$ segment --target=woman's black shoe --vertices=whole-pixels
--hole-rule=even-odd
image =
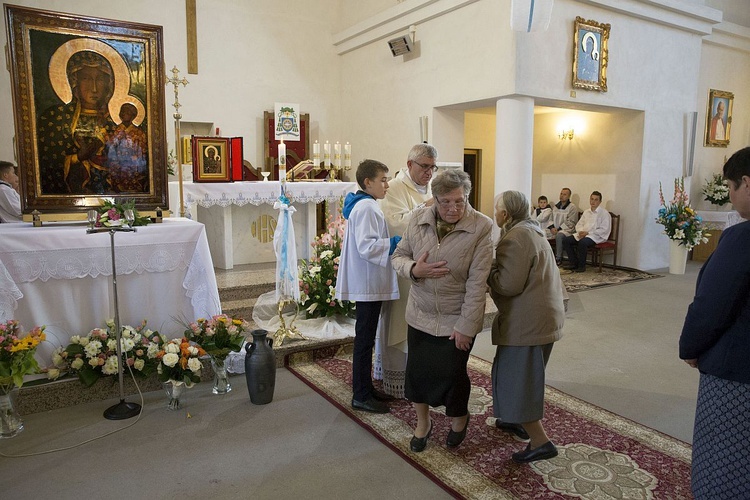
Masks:
[[[512,460],[517,463],[527,463],[539,460],[543,460],[553,458],[558,455],[557,447],[550,441],[534,449],[530,449],[531,444],[529,444],[525,450],[512,454]]]
[[[430,421],[430,428],[428,432],[424,437],[420,438],[413,436],[410,442],[410,447],[411,451],[416,452],[422,452],[426,448],[427,442],[431,434],[433,427],[433,423],[434,422]]]
[[[499,429],[512,434],[520,439],[525,441],[531,439],[521,424],[509,423],[496,419],[495,426]]]
[[[451,429],[450,430],[447,436],[446,443],[447,447],[456,447],[460,445],[465,438],[467,431],[469,423],[470,414],[467,414],[466,423],[462,431],[456,432]]]

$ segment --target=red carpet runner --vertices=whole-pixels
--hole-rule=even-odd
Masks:
[[[558,445],[559,457],[526,465],[517,465],[510,460],[510,455],[526,446],[494,427],[491,392],[490,363],[472,356],[469,366],[472,383],[472,396],[470,402],[471,422],[465,441],[456,449],[446,449],[445,440],[450,425],[441,408],[430,411],[435,426],[427,448],[423,453],[411,453],[409,443],[416,418],[410,404],[402,400],[391,404],[391,413],[384,416],[351,410],[351,344],[342,348],[328,348],[290,355],[287,368],[409,462],[454,496],[466,498],[550,499],[557,498],[608,499],[690,499],[690,445],[660,433],[551,388],[547,386],[544,424],[549,436]]]

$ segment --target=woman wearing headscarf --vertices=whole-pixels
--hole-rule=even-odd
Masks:
[[[547,436],[543,427],[545,370],[554,342],[561,338],[564,318],[563,286],[553,252],[539,224],[530,217],[529,203],[524,194],[517,191],[506,191],[497,197],[495,205],[496,220],[503,232],[496,249],[496,255],[488,280],[490,294],[498,309],[492,328],[492,341],[497,347],[492,370],[494,410],[497,428],[520,435],[523,430],[531,438],[526,449],[513,454],[512,459],[520,464],[557,456],[557,449]]]

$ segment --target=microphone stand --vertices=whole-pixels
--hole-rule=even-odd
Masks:
[[[87,234],[92,234],[108,232],[110,236],[112,271],[113,295],[115,314],[114,320],[116,331],[116,349],[118,361],[118,374],[119,380],[120,402],[106,409],[103,414],[106,419],[113,420],[121,420],[131,418],[139,414],[141,410],[141,405],[125,401],[124,390],[123,361],[121,341],[121,329],[117,289],[117,277],[116,270],[114,236],[116,232],[134,232],[137,230],[132,226],[134,218],[131,210],[126,210],[126,214],[127,226],[117,226],[96,228],[92,226],[96,221],[96,210],[89,210],[88,219],[90,226],[87,230]]]

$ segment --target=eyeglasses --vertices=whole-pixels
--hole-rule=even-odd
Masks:
[[[452,209],[459,210],[463,210],[466,205],[466,199],[457,202],[445,200],[441,200],[436,198],[438,204],[441,208],[449,210]]]
[[[412,160],[412,162],[420,167],[423,171],[431,170],[433,173],[437,171],[438,167],[435,165],[425,165]]]

